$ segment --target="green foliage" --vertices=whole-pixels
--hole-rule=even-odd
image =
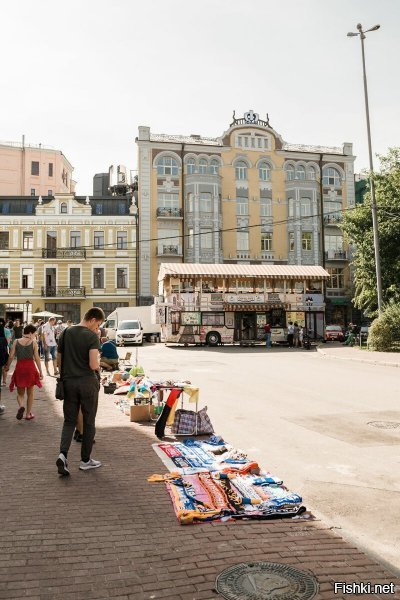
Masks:
[[[372,324],[369,330],[368,342],[371,350],[382,351],[400,351],[400,304],[390,303],[383,312]]]
[[[380,156],[381,166],[381,171],[373,174],[375,187],[378,218],[383,299],[385,304],[391,301],[400,302],[400,148],[391,148],[386,156]],[[354,281],[355,288],[353,300],[356,306],[370,314],[374,314],[377,307],[376,278],[370,193],[366,193],[364,204],[359,206],[355,209],[347,212],[344,219],[343,228],[350,242],[355,244],[355,256],[352,264],[355,268]]]

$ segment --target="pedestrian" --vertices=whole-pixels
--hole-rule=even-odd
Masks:
[[[43,346],[45,357],[45,366],[47,375],[51,375],[49,368],[49,364],[51,360],[53,362],[54,376],[56,376],[59,374],[57,364],[57,343],[55,337],[55,326],[56,319],[53,317],[48,320],[48,322],[42,326]]]
[[[119,357],[115,341],[113,340],[107,340],[107,337],[106,340],[101,346],[101,351],[100,366],[106,370],[111,371],[118,369],[118,365]]]
[[[4,368],[7,373],[15,354],[17,360],[9,388],[11,392],[17,387],[17,399],[19,407],[16,417],[20,421],[25,411],[24,401],[25,391],[27,396],[26,416],[25,420],[31,420],[35,417],[32,412],[32,408],[34,397],[34,386],[42,387],[41,381],[43,377],[40,360],[38,352],[38,345],[35,338],[36,328],[34,325],[30,324],[24,328],[22,338],[14,341],[7,363]]]
[[[37,337],[39,354],[40,358],[44,358],[43,336],[43,329],[44,321],[40,318],[37,323]]]
[[[272,347],[271,338],[271,328],[269,323],[266,323],[265,327],[264,325],[265,339],[265,344],[267,348],[271,348]]]
[[[17,339],[21,339],[23,335],[23,327],[19,319],[16,319],[13,325],[14,340]]]
[[[58,320],[54,330],[55,332],[55,336],[57,342],[61,334],[64,329],[64,326],[62,320]]]
[[[7,363],[9,356],[9,349],[8,342],[5,331],[4,322],[0,322],[0,372],[2,381],[0,385],[5,386],[6,384],[6,380],[7,374],[4,367]]]
[[[78,325],[67,328],[61,335],[58,345],[58,358],[64,389],[64,422],[61,436],[60,453],[56,462],[59,475],[69,476],[67,457],[74,433],[80,408],[83,416],[83,434],[82,439],[80,469],[85,470],[101,467],[101,462],[91,458],[92,447],[95,434],[95,420],[97,412],[100,374],[99,351],[100,345],[98,335],[98,330],[105,317],[103,310],[97,307],[93,307],[87,311],[82,320]]]
[[[293,348],[294,329],[293,322],[291,321],[290,320],[288,324],[288,328],[287,339],[289,348]]]
[[[299,347],[299,336],[300,328],[297,322],[294,322],[293,329],[294,327],[294,332],[293,337],[294,345],[295,347]]]
[[[303,347],[304,329],[302,325],[299,328],[299,346],[302,347]]]
[[[10,349],[12,345],[12,333],[10,329],[8,327],[4,318],[0,318],[0,325],[3,325],[6,339],[7,339],[8,349]]]
[[[73,324],[72,320],[67,320],[66,325],[67,328],[71,327]]]

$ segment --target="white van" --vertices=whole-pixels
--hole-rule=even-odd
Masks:
[[[159,338],[161,334],[161,326],[155,323],[155,305],[150,306],[138,307],[119,307],[109,314],[103,326],[105,328],[108,339],[115,340],[117,331],[121,322],[126,320],[133,321],[139,321],[142,327],[143,339],[147,341],[151,341],[151,338]]]
[[[124,320],[119,323],[116,331],[116,335],[115,340],[117,345],[126,345],[131,344],[142,345],[143,341],[143,328],[139,320]]]

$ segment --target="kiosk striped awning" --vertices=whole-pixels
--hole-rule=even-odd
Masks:
[[[330,277],[329,273],[320,266],[286,265],[258,265],[236,264],[215,264],[179,263],[163,263],[160,267],[158,280],[161,281],[167,277],[188,278],[199,277],[242,278],[269,278],[273,279],[320,280],[326,279]]]

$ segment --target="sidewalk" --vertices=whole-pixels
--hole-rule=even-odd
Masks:
[[[3,388],[2,399],[8,410],[0,419],[1,468],[0,599],[61,600],[87,600],[91,599],[148,600],[166,598],[173,600],[215,600],[221,597],[214,591],[216,575],[230,565],[253,561],[268,561],[289,564],[316,577],[321,587],[316,599],[349,598],[333,592],[333,582],[395,583],[398,587],[395,595],[366,595],[362,598],[400,598],[400,580],[381,565],[348,543],[318,520],[284,520],[205,524],[182,526],[178,524],[163,484],[149,484],[146,480],[150,474],[164,472],[164,467],[150,446],[155,440],[152,426],[133,425],[115,406],[112,397],[101,394],[94,457],[103,461],[103,467],[92,472],[79,472],[78,467],[80,445],[74,442],[69,456],[71,478],[59,478],[55,467],[62,421],[62,403],[55,400],[52,391],[56,381],[47,377],[45,389],[38,391],[33,410],[37,418],[32,422],[15,420],[17,404],[14,396]]]
[[[383,352],[369,351],[365,349],[361,349],[357,346],[351,347],[337,344],[331,345],[328,343],[317,347],[317,351],[321,354],[329,358],[344,360],[348,360],[370,364],[394,367],[400,367],[400,353]]]

